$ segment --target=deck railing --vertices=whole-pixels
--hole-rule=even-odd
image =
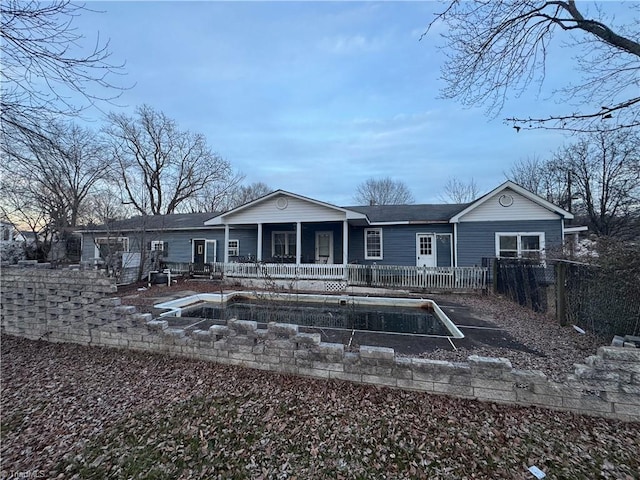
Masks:
[[[217,262],[206,264],[206,268],[189,269],[191,273],[210,275],[219,275],[232,278],[247,278],[305,280],[344,281],[347,285],[392,288],[408,288],[454,290],[481,290],[486,288],[488,269],[483,267],[429,267],[349,264],[302,264],[280,263],[230,263]]]
[[[341,264],[301,264],[279,263],[223,263],[219,262],[214,264],[215,271],[223,271],[225,276],[231,277],[248,278],[298,279],[340,280],[345,278],[345,266]]]

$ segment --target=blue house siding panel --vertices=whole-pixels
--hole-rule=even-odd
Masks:
[[[315,249],[316,235],[317,232],[332,232],[333,236],[333,263],[342,263],[343,246],[342,235],[342,223],[330,222],[332,223],[323,223],[303,224],[303,236],[302,240],[303,244],[302,259],[303,263],[314,263],[316,253]]]
[[[356,262],[362,264],[378,264],[412,266],[416,266],[416,237],[417,233],[430,234],[453,234],[453,225],[445,224],[429,224],[425,225],[406,225],[382,226],[383,260],[365,260],[364,249],[364,233],[365,227],[358,227],[350,228],[349,239],[349,262]],[[450,265],[450,252],[438,251],[438,265],[446,266]],[[439,244],[439,246],[446,248],[446,245]]]
[[[100,233],[87,233],[83,234],[82,260],[87,261],[95,257],[95,238],[104,238],[129,237],[129,251],[134,252],[140,252],[142,244],[144,243],[144,249],[148,249],[150,242],[155,241],[160,241],[167,242],[167,252],[166,261],[175,262],[191,262],[192,258],[192,239],[217,240],[217,248],[218,260],[222,260],[222,256],[224,239],[224,230],[218,229],[205,230],[164,231],[138,232]]]
[[[562,220],[558,220],[482,222],[463,222],[458,225],[458,238],[457,242],[458,258],[458,266],[480,266],[483,257],[495,257],[495,233],[500,232],[545,232],[545,247],[547,251],[562,247]]]
[[[442,267],[448,267],[452,266],[452,251],[453,247],[452,242],[453,235],[440,235],[436,237],[436,246],[437,262],[437,266]]]
[[[239,240],[239,253],[240,257],[244,257],[246,259],[248,257],[257,258],[257,228],[232,228],[229,233],[229,240]],[[224,256],[223,244],[224,236],[224,231],[222,231],[222,238],[218,245],[218,261],[224,261]],[[237,260],[237,257],[230,256],[228,260],[232,262]]]
[[[267,262],[271,260],[274,254],[273,244],[273,232],[289,232],[295,236],[295,231],[296,225],[292,223],[287,223],[285,224],[271,224],[263,226],[263,246],[262,259]]]
[[[192,240],[196,239],[213,240],[217,241],[217,259],[220,261],[222,257],[224,237],[224,230],[199,230],[175,231],[171,232],[167,231],[155,233],[157,237],[152,240],[160,240],[168,243],[168,254],[164,259],[169,262],[192,262]]]
[[[315,263],[315,236],[317,231],[329,231],[333,233],[333,251],[334,263],[342,263],[342,224],[334,222],[320,223],[304,223],[300,224],[302,229],[301,238],[302,243],[301,258],[302,263]],[[288,223],[286,224],[280,224],[264,225],[263,230],[263,249],[262,256],[263,260],[268,261],[273,257],[273,248],[272,244],[273,236],[273,232],[289,232],[295,236],[296,230],[296,225]],[[257,231],[254,231],[254,238],[257,238]]]

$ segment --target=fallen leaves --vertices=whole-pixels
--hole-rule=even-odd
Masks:
[[[2,336],[2,443],[3,475],[36,469],[46,472],[46,478],[301,478],[532,478],[528,467],[535,464],[551,478],[632,478],[640,471],[638,425],[535,408],[522,408],[348,383],[307,379],[150,354],[31,341]]]

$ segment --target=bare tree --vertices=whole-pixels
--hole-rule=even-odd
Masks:
[[[35,1],[5,0],[0,4],[2,68],[0,72],[2,87],[0,101],[2,124],[20,128],[37,130],[42,118],[48,116],[73,115],[97,101],[112,101],[123,91],[110,80],[116,75],[123,73],[122,65],[115,65],[109,62],[109,43],[97,38],[87,53],[80,48],[85,38],[72,26],[74,18],[88,10],[67,0],[55,0],[43,3]],[[84,105],[76,103],[79,99]]]
[[[51,223],[43,206],[34,204],[30,198],[30,187],[28,179],[17,177],[9,177],[3,174],[0,178],[0,189],[2,193],[2,201],[0,205],[0,211],[3,217],[10,219],[12,222],[19,223],[22,229],[27,229],[31,235],[30,249],[26,251],[27,259],[45,261],[48,257],[53,239],[53,233],[50,227]]]
[[[506,119],[518,130],[522,128],[546,128],[585,131],[627,128],[640,125],[638,86],[640,75],[640,21],[631,14],[614,18],[605,14],[606,8],[597,5],[589,12],[581,11],[573,0],[560,1],[524,0],[467,1],[453,0],[429,25],[422,39],[436,23],[443,22],[446,27],[443,34],[447,59],[441,70],[447,86],[441,91],[442,97],[459,99],[464,105],[486,105],[489,114],[496,115],[501,112],[509,95],[519,96],[530,87],[542,88],[549,65],[546,61],[551,54],[554,36],[565,39],[565,44],[576,53],[576,67],[584,76],[579,84],[569,84],[553,93],[553,98],[566,106],[573,105],[574,110],[550,114],[543,117],[514,117]],[[638,3],[628,2],[627,8],[638,8]],[[619,23],[620,18],[626,20],[627,24]]]
[[[568,187],[569,201],[575,200],[575,213],[584,215],[589,223],[590,230],[599,235],[606,236],[624,236],[629,234],[629,228],[640,212],[640,205],[636,202],[640,191],[640,137],[632,131],[620,131],[616,132],[600,132],[580,139],[575,143],[559,151],[552,161],[556,169],[565,172],[569,183]]]
[[[232,191],[227,205],[227,209],[232,209],[253,201],[272,192],[274,190],[263,182],[255,182],[248,185],[240,185]]]
[[[629,130],[619,130],[584,134],[573,143],[561,148],[549,159],[544,161],[536,158],[517,162],[511,169],[510,179],[524,187],[576,215],[577,219],[587,223],[591,232],[601,236],[613,236],[624,237],[633,234],[632,230],[637,227],[640,208],[638,201],[640,194],[640,140],[637,134]]]
[[[187,210],[191,212],[220,212],[229,210],[233,204],[233,198],[242,181],[244,180],[244,175],[238,172],[230,174],[224,182],[217,182],[208,184],[200,194],[186,201]]]
[[[2,203],[5,213],[17,223],[28,225],[34,234],[38,234],[48,242],[54,237],[65,238],[78,226],[87,206],[87,200],[97,186],[108,177],[110,170],[109,163],[104,161],[105,151],[103,143],[95,132],[70,123],[60,122],[48,122],[38,131],[7,127],[2,132],[5,145],[6,161],[0,168],[3,195]],[[5,133],[12,141],[6,141]]]
[[[570,179],[564,169],[560,168],[555,162],[541,159],[540,157],[534,156],[518,160],[512,166],[509,172],[504,174],[508,179],[516,183],[531,192],[563,208],[571,210],[571,203],[569,200],[572,195],[570,192]]]
[[[459,203],[459,204],[472,202],[479,197],[479,191],[476,183],[473,178],[468,182],[462,181],[454,177],[450,177],[445,185],[443,193],[440,198],[445,203]]]
[[[240,182],[244,179],[244,175],[237,173],[224,185],[212,186],[207,193],[196,200],[193,204],[192,211],[203,211],[218,212],[227,211],[248,203],[273,191],[274,190],[263,182],[257,182],[247,185],[242,185]]]
[[[415,202],[414,198],[406,184],[400,181],[396,181],[388,177],[380,179],[368,179],[357,187],[353,200],[359,204],[380,205],[389,205],[410,204]]]
[[[87,202],[83,219],[85,224],[94,225],[103,225],[132,216],[132,212],[124,205],[120,199],[119,192],[111,184],[111,182],[107,182],[98,188],[87,198]]]
[[[111,155],[120,174],[123,201],[142,214],[169,214],[192,209],[194,200],[203,195],[216,185],[225,186],[233,176],[230,164],[211,150],[203,135],[181,130],[177,126],[176,122],[148,106],[144,105],[137,108],[135,117],[113,113],[108,116],[109,126],[105,129],[109,137]]]

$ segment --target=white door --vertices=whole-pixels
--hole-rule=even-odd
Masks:
[[[435,235],[431,234],[417,234],[416,247],[417,256],[416,265],[420,267],[436,267],[436,258]]]
[[[315,245],[315,259],[316,263],[320,263],[333,264],[333,232],[329,231],[322,231],[316,232]]]

